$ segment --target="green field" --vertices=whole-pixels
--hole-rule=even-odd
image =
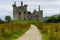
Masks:
[[[26,21],[22,20],[18,20],[16,21],[12,21],[8,23],[0,24],[0,40],[13,40],[23,35],[29,28],[31,24],[33,24],[37,26],[39,30],[42,34],[43,38],[43,40],[60,40],[60,23],[45,23],[33,20],[34,21],[30,20]]]

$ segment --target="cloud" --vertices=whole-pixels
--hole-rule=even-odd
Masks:
[[[0,0],[0,18],[4,17],[4,16],[8,15],[13,16],[12,8],[13,10],[12,6],[14,2],[15,1],[16,1],[17,5],[18,6],[19,6],[21,1],[23,1],[25,5],[26,3],[28,5],[28,9],[29,11],[33,11],[35,9],[39,10],[38,9],[38,5],[40,5],[42,11],[43,9],[43,16],[46,17],[44,16],[49,16],[53,15],[58,14],[60,13],[60,0],[4,0]],[[1,17],[1,16],[2,16],[3,17]]]

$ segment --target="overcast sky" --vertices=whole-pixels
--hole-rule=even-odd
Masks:
[[[19,6],[21,2],[21,1],[25,2],[23,3],[28,5],[28,9],[29,11],[33,11],[34,9],[38,10],[38,5],[40,5],[41,9],[42,11],[43,9],[43,16],[46,17],[44,16],[49,16],[53,15],[58,14],[60,13],[60,0],[4,0],[0,0],[0,18],[4,19],[4,16],[9,15],[12,17],[13,15],[13,10],[12,12],[13,8],[12,6],[15,1],[16,1],[17,6]]]

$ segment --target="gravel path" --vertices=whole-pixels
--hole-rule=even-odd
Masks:
[[[39,31],[38,32],[38,28],[34,25],[31,25],[30,29],[24,34],[20,37],[17,39],[15,40],[41,40],[42,38],[42,37]]]

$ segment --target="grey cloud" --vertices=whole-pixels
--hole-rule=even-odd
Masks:
[[[38,9],[38,5],[40,5],[42,10],[43,10],[44,15],[43,13],[44,16],[48,16],[60,13],[60,0],[5,0],[1,0],[0,2],[0,16],[2,15],[3,16],[7,15],[7,14],[11,16],[12,16],[12,12],[13,14],[12,9],[12,5],[14,2],[15,1],[16,1],[18,7],[19,4],[20,6],[20,2],[23,1],[25,3],[23,4],[28,4],[28,9],[29,11],[33,11],[35,9],[39,10]],[[1,14],[1,13],[5,13],[3,14]]]

